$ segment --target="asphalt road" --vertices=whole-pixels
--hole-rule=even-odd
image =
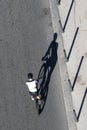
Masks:
[[[0,0],[0,130],[68,130],[66,117],[63,97],[61,87],[61,83],[58,64],[57,60],[58,54],[58,50],[56,40],[54,42],[50,42],[53,40],[53,30],[52,25],[49,5],[49,1],[47,0]],[[47,51],[49,47],[54,52],[52,53],[51,54],[51,59],[46,63],[49,67],[49,63],[50,65],[51,71],[48,72],[50,75],[45,78],[45,80],[43,75],[43,88],[41,88],[42,94],[43,92],[43,97],[45,97],[45,104],[44,108],[40,113],[40,115],[37,114],[37,110],[36,110],[34,102],[32,102],[29,95],[27,85],[26,87],[25,82],[27,79],[27,74],[28,72],[32,72],[34,74],[34,78],[37,78],[41,67],[43,63],[41,60]],[[43,70],[46,72],[49,70]],[[55,44],[53,47],[53,43]],[[47,66],[44,67],[47,68]],[[53,57],[55,56],[56,58]],[[45,86],[44,84],[45,81]]]

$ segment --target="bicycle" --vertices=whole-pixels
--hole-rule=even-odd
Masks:
[[[35,105],[38,113],[39,115],[41,107],[42,103],[42,100],[41,95],[38,91],[37,89],[37,93],[31,93],[30,91],[31,100],[35,101]]]
[[[42,98],[38,101],[41,101],[39,102],[36,101],[37,105],[36,103],[37,106],[36,107],[38,108],[39,112],[39,114],[43,111],[46,101],[48,91],[48,87],[47,83],[48,85],[48,80],[50,69],[47,62],[48,60],[48,58],[41,60],[44,62],[41,67],[39,72],[37,80],[38,80],[38,95]]]
[[[43,83],[44,85],[45,84],[47,79],[48,79],[48,77],[50,70],[50,66],[49,68],[47,61],[50,59],[48,58],[43,58],[45,59],[42,58],[43,63],[41,67],[39,72],[38,77],[39,84],[42,84],[40,85],[38,86],[40,87],[41,85],[41,88]],[[40,91],[40,88],[38,88],[39,89]]]

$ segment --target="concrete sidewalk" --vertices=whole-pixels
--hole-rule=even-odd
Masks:
[[[65,106],[67,119],[68,125],[69,130],[76,130],[76,126],[75,119],[73,112],[73,106],[71,92],[70,87],[68,81],[68,76],[66,62],[64,61],[66,61],[63,50],[64,49],[63,44],[63,39],[61,33],[62,32],[61,27],[59,22],[60,18],[58,10],[58,4],[56,0],[49,0],[51,13],[52,19],[53,28],[54,32],[57,32],[58,34],[58,40],[57,42],[59,43],[58,56],[59,67],[60,69],[61,81],[63,93]]]
[[[81,0],[79,1],[77,0],[73,2],[73,4],[66,27],[64,33],[62,33],[63,38],[64,48],[66,51],[67,56],[68,56],[70,49],[70,48],[72,44],[73,38],[75,35],[75,33],[78,26],[79,29],[74,43],[69,59],[70,60],[66,62],[68,71],[69,78],[71,82],[71,85],[73,85],[76,75],[77,71],[81,61],[82,55],[83,57],[83,58],[80,69],[79,70],[74,87],[74,90],[71,92],[73,101],[73,109],[75,110],[76,118],[78,121],[76,122],[77,128],[79,130],[87,130],[86,123],[87,125],[87,96],[86,98],[87,90],[87,55],[87,20],[87,2],[86,0],[82,1]],[[71,2],[67,0],[65,1],[63,1],[61,0],[61,4],[58,7],[59,10],[62,27],[64,27],[65,22],[72,0]]]
[[[58,1],[54,0],[49,0],[50,4],[51,12],[52,16],[52,20],[54,32],[57,32],[59,36],[58,38],[59,46],[59,62],[61,78],[63,92],[65,104],[67,118],[69,130],[87,130],[86,124],[87,120],[87,100],[86,96],[87,92],[87,79],[86,81],[87,73],[87,47],[86,43],[87,39],[87,2],[86,0],[82,1],[80,0],[73,1],[75,0],[70,1],[66,0],[67,1],[60,1],[60,5],[58,5]],[[72,47],[72,50],[67,61],[64,55],[63,49],[64,50],[65,50],[67,56],[68,56],[72,43],[74,43]],[[73,91],[72,90],[72,86],[74,83]],[[65,26],[66,17],[67,19],[66,25]],[[77,34],[75,38],[75,36],[77,30]],[[68,82],[68,79],[70,79],[70,82]],[[62,35],[61,37],[61,33],[62,31]],[[75,81],[75,85],[74,82],[74,80]],[[68,19],[67,17],[68,15]]]

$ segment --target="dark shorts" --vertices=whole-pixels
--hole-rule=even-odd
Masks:
[[[30,95],[37,97],[35,96],[37,96],[37,92],[30,92],[29,90]]]

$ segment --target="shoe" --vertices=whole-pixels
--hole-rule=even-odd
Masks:
[[[31,96],[31,99],[34,100],[34,98],[35,97]]]
[[[34,98],[31,99],[34,100]]]

